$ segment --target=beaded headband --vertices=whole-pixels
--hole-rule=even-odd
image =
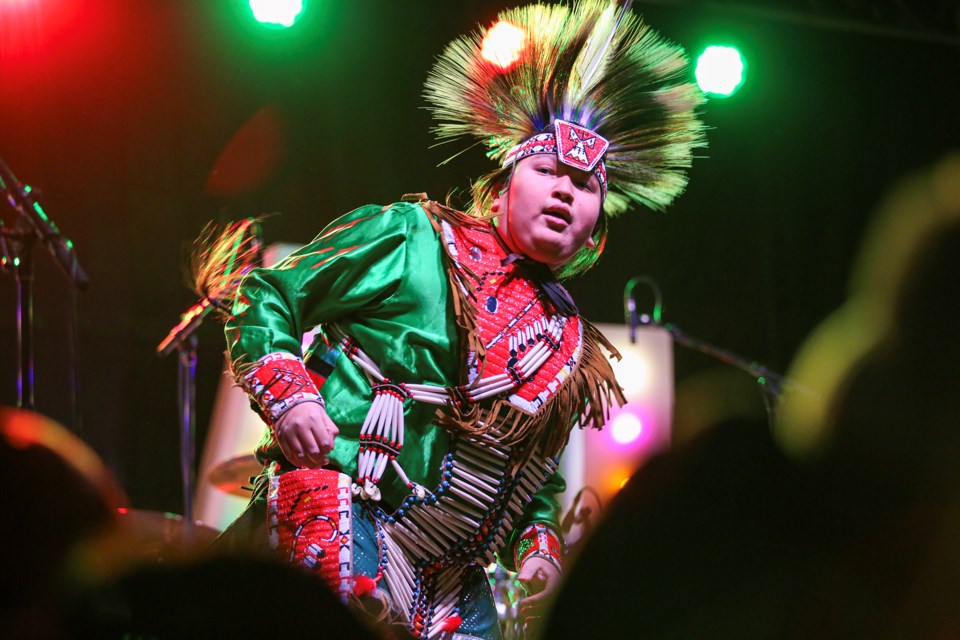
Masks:
[[[599,180],[602,197],[606,198],[607,190],[606,168],[602,158],[609,146],[609,142],[597,133],[573,123],[557,119],[554,123],[554,131],[536,134],[508,151],[503,160],[502,166],[506,167],[526,157],[537,154],[555,154],[560,162],[584,171],[592,172]]]

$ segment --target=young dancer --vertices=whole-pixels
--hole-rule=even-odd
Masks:
[[[515,60],[486,59],[482,31],[451,42],[431,72],[425,88],[441,140],[472,136],[484,142],[499,167],[475,181],[471,209],[464,214],[419,195],[389,206],[366,205],[338,219],[309,244],[272,268],[253,270],[242,282],[225,329],[234,372],[268,425],[257,453],[264,466],[251,507],[240,520],[256,519],[281,557],[324,573],[346,598],[365,595],[380,597],[392,615],[418,637],[498,638],[498,619],[483,566],[497,559],[516,571],[528,590],[523,611],[533,616],[559,582],[562,562],[556,494],[565,488],[556,462],[574,425],[600,428],[610,402],[623,402],[605,352],[616,352],[583,317],[557,279],[581,273],[592,265],[603,251],[610,217],[635,202],[660,210],[682,191],[693,148],[702,144],[702,127],[695,113],[702,96],[684,76],[688,66],[681,48],[664,40],[625,8],[600,0],[584,0],[568,5],[533,5],[503,12],[499,19],[519,35]],[[300,337],[315,326],[319,338],[303,353]]]

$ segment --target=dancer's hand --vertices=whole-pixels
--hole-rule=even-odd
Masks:
[[[519,601],[520,616],[528,627],[539,627],[540,620],[546,613],[549,602],[556,593],[561,581],[561,574],[559,570],[554,564],[543,558],[535,556],[527,557],[516,576],[528,595]]]
[[[339,430],[319,403],[311,402],[302,402],[284,413],[274,426],[274,431],[282,453],[291,463],[300,467],[320,468],[329,463],[328,455],[332,450]]]

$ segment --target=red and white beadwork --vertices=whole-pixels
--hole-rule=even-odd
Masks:
[[[512,148],[506,155],[501,165],[505,167],[528,156],[536,154],[555,154],[557,149],[555,134],[552,132],[544,132],[531,137]]]
[[[474,292],[478,330],[486,351],[482,364],[473,353],[468,356],[468,384],[463,388],[468,401],[475,401],[509,391],[508,402],[528,414],[536,414],[559,388],[576,366],[582,352],[583,328],[580,318],[548,314],[534,286],[526,279],[513,273],[515,266],[502,267],[501,260],[506,256],[489,228],[454,228],[444,223],[444,233],[456,242],[457,252],[451,256],[458,262],[468,260],[469,269],[483,278]],[[485,304],[489,298],[496,299],[496,304]]]
[[[303,469],[272,476],[269,481],[267,498],[268,535],[271,546],[292,565],[304,567],[319,575],[346,600],[354,592],[351,480],[348,475],[331,470],[319,469]]]
[[[241,381],[244,388],[258,403],[271,426],[289,409],[303,402],[316,402],[322,405],[323,401],[316,386],[301,359],[288,353],[276,352],[262,357],[249,372],[244,375]]]
[[[557,119],[554,123],[556,139],[558,147],[558,158],[566,164],[587,171],[593,171],[595,166],[599,163],[609,146],[609,142],[597,133],[573,123]]]
[[[548,528],[544,524],[536,523],[529,526],[522,532],[515,549],[515,566],[519,570],[527,559],[534,557],[539,557],[545,559],[556,567],[558,571],[562,571],[561,560],[561,544],[559,538]]]

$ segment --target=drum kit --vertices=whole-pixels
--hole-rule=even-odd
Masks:
[[[245,498],[249,497],[250,493],[249,479],[260,473],[261,465],[253,454],[229,458],[213,467],[207,475],[207,481],[215,488],[228,494]]]
[[[122,508],[117,510],[120,527],[138,550],[138,556],[145,560],[163,562],[188,558],[202,553],[216,538],[221,532],[220,528],[206,524],[200,520],[191,521],[181,515],[167,512]],[[243,498],[250,498],[250,478],[260,472],[261,465],[253,455],[243,455],[228,459],[212,468],[205,476],[205,481],[217,490],[226,494]]]

